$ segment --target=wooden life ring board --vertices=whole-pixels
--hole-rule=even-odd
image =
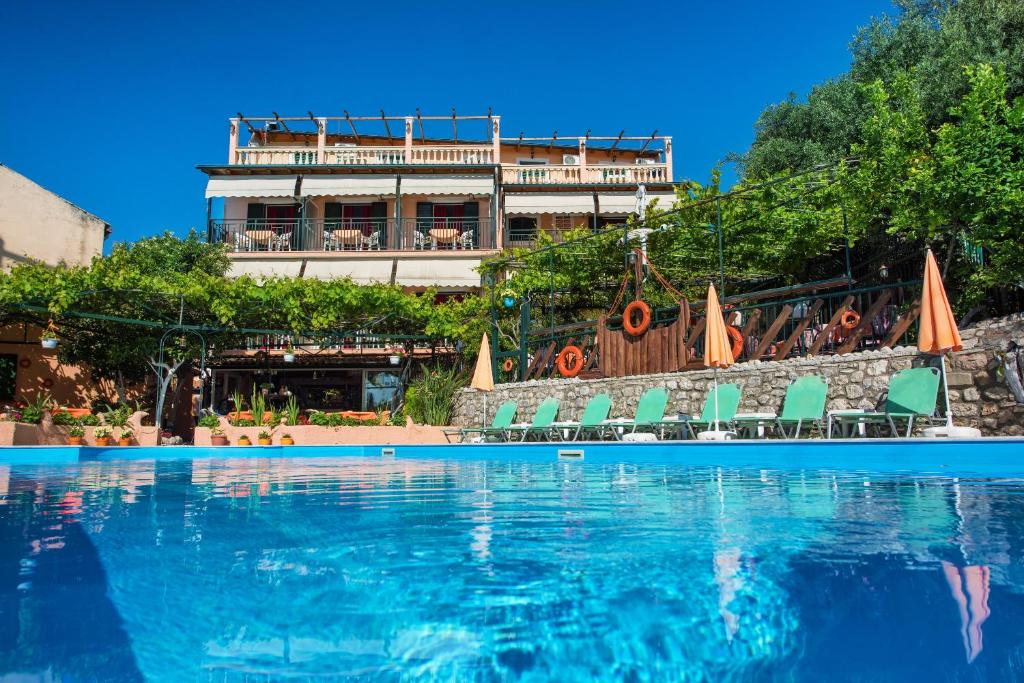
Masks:
[[[572,345],[568,345],[561,350],[556,359],[556,366],[560,374],[564,377],[569,378],[577,376],[583,370],[584,360],[582,351],[579,347]]]
[[[743,351],[744,343],[744,339],[742,333],[735,327],[730,325],[725,328],[728,336],[732,341],[731,351],[734,361],[738,360]]]
[[[645,333],[649,327],[651,322],[651,309],[646,303],[640,300],[634,300],[625,307],[623,314],[623,327],[631,336],[639,336]],[[640,319],[638,323],[634,324],[632,320],[632,316],[634,312],[640,312]]]

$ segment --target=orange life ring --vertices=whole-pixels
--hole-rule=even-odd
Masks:
[[[841,324],[843,329],[849,332],[855,329],[859,324],[861,320],[861,316],[855,311],[851,309],[846,311],[841,318]]]
[[[638,300],[634,300],[625,307],[623,314],[623,327],[631,336],[639,336],[645,333],[650,326],[651,318],[651,309],[645,302]],[[640,311],[640,322],[634,325],[632,321],[632,315],[636,311]]]
[[[556,361],[556,366],[560,374],[564,377],[569,378],[577,376],[581,371],[583,367],[583,354],[580,348],[572,345],[567,345],[558,355]],[[571,357],[573,360],[573,364],[570,368],[569,361]]]
[[[726,331],[729,338],[732,339],[732,345],[731,350],[734,361],[738,360],[743,351],[744,341],[742,333],[735,326],[727,326]]]
[[[514,363],[512,358],[506,358],[502,366],[505,372],[511,372],[514,367]]]

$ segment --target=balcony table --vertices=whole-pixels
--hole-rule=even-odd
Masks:
[[[362,248],[364,241],[364,236],[361,230],[348,228],[350,229],[334,229],[331,233],[334,244],[342,248],[349,247],[356,249]]]
[[[439,244],[453,249],[461,231],[456,228],[434,228],[429,230],[429,234],[431,238],[432,249],[437,249]]]

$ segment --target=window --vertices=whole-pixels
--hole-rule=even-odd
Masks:
[[[0,354],[0,400],[8,401],[15,399],[18,358],[16,354]]]
[[[554,218],[554,229],[563,231],[571,229],[572,225],[572,216],[568,215],[556,215]]]
[[[546,165],[549,163],[547,159],[543,158],[517,158],[516,164],[522,166],[535,166]]]
[[[509,235],[510,242],[529,242],[535,239],[537,232],[538,222],[536,217],[530,216],[510,217],[508,221]]]
[[[365,371],[364,378],[363,410],[370,411],[381,409],[389,409],[397,395],[400,384],[400,376],[398,372],[375,371]]]

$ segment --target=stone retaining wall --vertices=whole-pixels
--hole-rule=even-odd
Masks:
[[[739,382],[743,391],[740,412],[779,411],[788,384],[798,377],[810,374],[823,375],[829,382],[828,409],[873,408],[886,389],[891,375],[901,369],[937,363],[938,359],[920,354],[911,346],[841,355],[794,359],[778,362],[749,361],[718,372],[719,382]],[[951,408],[958,425],[979,427],[986,435],[1024,435],[1024,405],[1017,404],[1003,378],[1003,355],[1013,342],[1024,347],[1024,315],[986,320],[962,331],[964,350],[948,357],[947,364]],[[487,423],[493,418],[494,410],[503,401],[514,398],[518,403],[517,421],[528,421],[542,400],[551,395],[561,399],[560,420],[578,419],[589,397],[604,392],[612,396],[612,417],[632,417],[641,392],[652,386],[664,386],[670,393],[668,412],[700,413],[714,374],[709,370],[590,380],[559,379],[497,385],[487,397]],[[483,414],[483,393],[467,389],[458,398],[453,424],[463,426],[480,424]]]

